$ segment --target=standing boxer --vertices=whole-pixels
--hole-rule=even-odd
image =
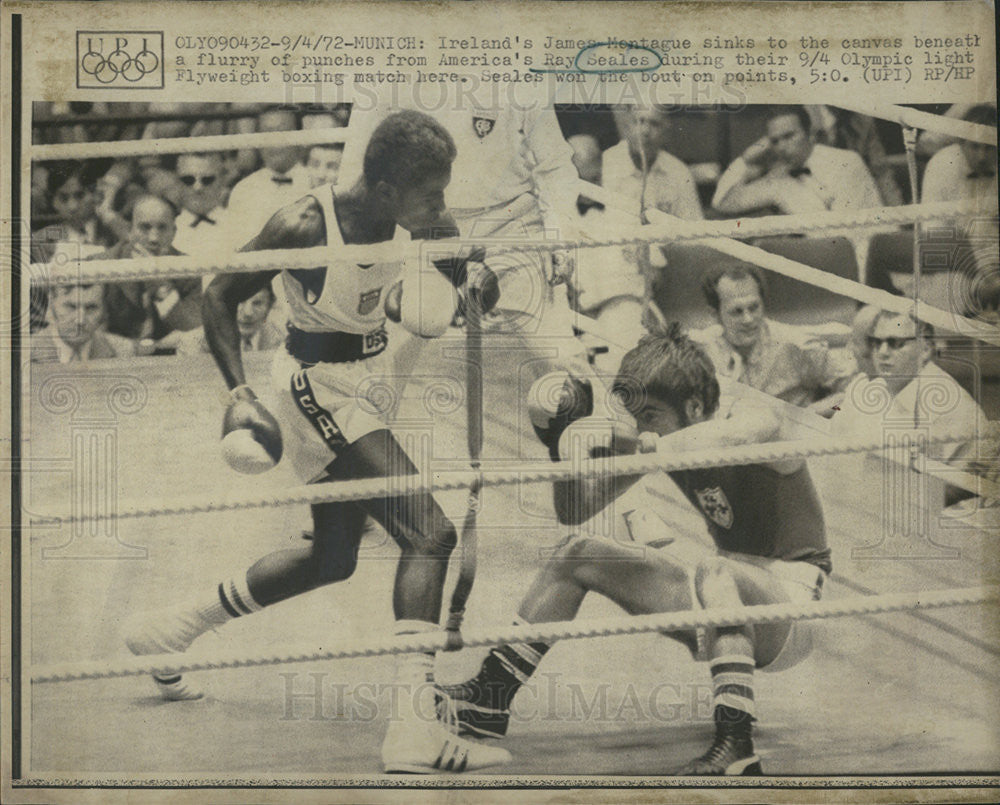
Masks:
[[[278,271],[218,275],[206,290],[203,311],[206,338],[233,398],[226,416],[226,430],[249,429],[257,441],[277,455],[282,439],[303,482],[382,477],[416,471],[375,406],[358,392],[365,381],[387,375],[384,299],[401,272],[401,263],[356,264],[338,261],[326,267],[281,271],[289,306],[287,349],[275,358],[273,377],[279,398],[278,423],[246,383],[236,319],[237,306],[268,285]],[[374,517],[402,548],[392,597],[398,635],[437,630],[448,558],[456,542],[456,530],[430,494],[312,505],[313,538],[306,546],[273,551],[242,572],[207,589],[203,600],[150,615],[125,641],[136,655],[185,650],[203,631],[305,592],[352,576],[366,516]],[[362,177],[345,192],[327,186],[278,211],[243,251],[380,243],[394,239],[398,227],[413,233],[453,226],[443,199],[456,149],[448,132],[427,115],[408,111],[389,116],[373,132],[365,151]],[[457,738],[441,721],[421,719],[418,714],[449,710],[433,680],[433,654],[403,655],[398,672],[401,693],[411,692],[414,700],[390,726],[382,751],[385,770],[419,773],[472,770],[505,762],[510,754]],[[174,700],[200,696],[179,676],[154,678],[163,695]],[[421,300],[452,299],[452,288],[437,272],[430,272],[447,287],[434,294],[421,277]],[[404,303],[403,323],[422,336],[429,317],[421,314],[408,324]],[[453,304],[443,311],[445,327],[455,311]],[[418,706],[418,695],[435,699]]]

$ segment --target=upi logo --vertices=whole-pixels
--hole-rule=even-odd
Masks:
[[[77,31],[77,88],[151,89],[164,87],[163,31]]]

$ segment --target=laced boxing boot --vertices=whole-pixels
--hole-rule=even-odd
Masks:
[[[754,751],[752,740],[752,719],[748,714],[723,706],[716,706],[715,711],[716,732],[714,740],[710,748],[701,756],[690,762],[677,773],[680,776],[754,776],[762,774],[760,758]]]
[[[213,624],[207,621],[190,607],[168,609],[143,613],[137,616],[126,633],[125,644],[132,653],[137,656],[169,653],[183,653],[197,637],[212,628]],[[160,697],[173,701],[200,699],[205,694],[180,674],[154,675],[152,677]]]
[[[496,697],[489,697],[473,679],[457,684],[440,686],[443,692],[454,704],[459,736],[499,739],[505,736],[509,725],[510,710],[499,703]]]
[[[458,736],[459,724],[455,702],[439,688],[433,687],[423,693],[434,696],[435,719],[420,718],[421,708],[401,708],[401,715],[391,721],[382,748],[382,760],[386,773],[436,774],[469,772],[509,763],[512,759],[510,753],[504,749],[482,745]]]

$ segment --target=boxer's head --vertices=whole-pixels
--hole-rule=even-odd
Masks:
[[[389,116],[374,130],[365,152],[363,167],[363,182],[381,206],[405,229],[412,231],[433,225],[446,210],[444,191],[451,179],[451,167],[457,152],[450,134],[432,117],[417,111],[403,111]]]
[[[626,408],[635,418],[639,430],[665,435],[683,427],[711,418],[719,407],[720,390],[713,364],[704,349],[686,336],[675,321],[662,332],[644,335],[638,344],[624,356],[613,389]]]

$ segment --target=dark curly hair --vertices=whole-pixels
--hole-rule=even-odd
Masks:
[[[719,407],[720,390],[714,366],[704,349],[687,336],[679,323],[673,322],[662,330],[644,335],[636,346],[624,356],[612,390],[633,415],[640,410],[649,396],[668,404],[682,414],[687,400],[693,397],[701,401],[705,414],[710,417]]]
[[[426,113],[408,110],[389,115],[374,131],[366,148],[363,163],[364,182],[371,188],[381,181],[397,187],[408,186],[449,168],[457,153],[453,139],[444,127]]]

